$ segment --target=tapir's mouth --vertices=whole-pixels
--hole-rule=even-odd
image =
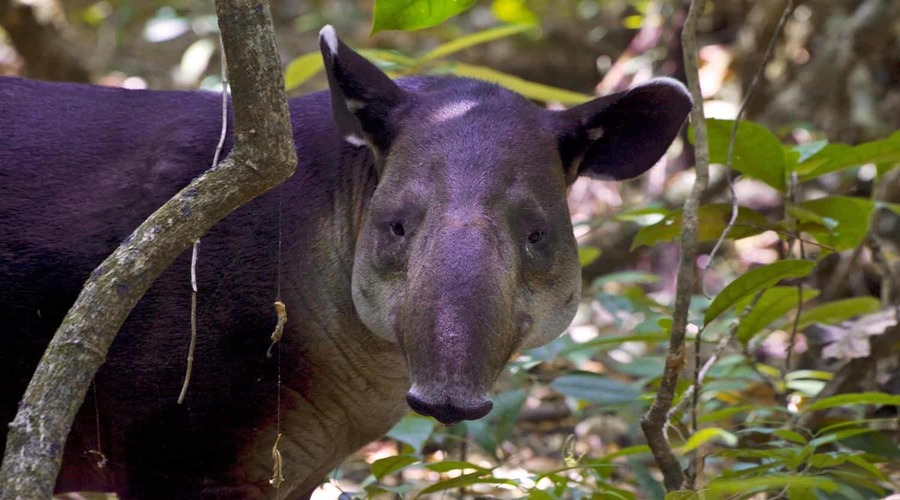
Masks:
[[[465,420],[477,420],[488,414],[494,405],[487,396],[467,397],[458,397],[448,396],[441,393],[430,396],[414,387],[407,393],[407,402],[414,411],[423,415],[430,416],[447,426]]]

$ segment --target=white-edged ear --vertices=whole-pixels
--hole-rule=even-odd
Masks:
[[[682,82],[662,76],[623,92],[598,98],[565,111],[556,112],[559,150],[571,182],[580,174],[596,178],[619,180],[636,177],[651,167],[660,159],[679,132],[692,106],[692,99]]]
[[[351,49],[338,38],[332,26],[327,25],[319,31],[320,46],[330,89],[334,119],[342,136],[348,142],[356,146],[368,145],[377,151],[386,151],[396,134],[395,113],[406,97],[405,92],[396,85],[391,79],[369,61]]]

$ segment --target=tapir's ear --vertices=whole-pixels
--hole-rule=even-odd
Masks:
[[[580,174],[595,178],[620,180],[636,177],[654,165],[666,151],[680,130],[692,106],[692,99],[683,84],[671,78],[658,78],[623,92],[598,98],[557,114],[562,120],[556,125],[560,152],[570,183]]]
[[[330,89],[334,118],[340,132],[347,141],[356,146],[368,145],[378,151],[386,151],[396,133],[395,121],[391,116],[405,99],[406,95],[391,79],[366,59],[339,40],[332,26],[327,25],[320,30],[320,46]]]

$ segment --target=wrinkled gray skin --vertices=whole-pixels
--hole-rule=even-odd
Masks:
[[[67,440],[57,491],[115,491],[123,498],[272,498],[272,444],[279,433],[284,476],[278,498],[303,498],[350,453],[389,430],[410,408],[446,423],[483,417],[490,409],[489,388],[514,351],[548,342],[564,330],[575,310],[580,288],[579,265],[565,198],[566,189],[579,175],[622,180],[640,175],[660,158],[682,126],[691,103],[681,84],[664,78],[560,112],[548,111],[497,85],[458,78],[408,78],[395,83],[324,29],[321,44],[331,91],[303,96],[289,102],[299,165],[293,178],[226,217],[203,237],[198,266],[198,340],[190,389],[183,405],[178,404],[190,327],[190,251],[178,259],[138,303],[118,335]],[[207,168],[220,134],[220,97],[212,93],[139,91],[0,78],[0,424],[9,422],[43,349],[94,268],[154,210]],[[289,316],[284,335],[272,359],[264,356],[274,324],[272,303],[280,289]],[[110,461],[102,468],[96,464],[98,448]],[[7,432],[0,427],[0,448]]]
[[[565,171],[537,108],[521,98],[465,100],[450,94],[440,105],[410,109],[404,119],[424,126],[399,133],[385,159],[378,188],[374,194],[357,244],[353,278],[353,301],[362,320],[377,335],[399,343],[409,366],[412,386],[407,399],[413,408],[447,422],[481,417],[491,408],[488,395],[492,383],[515,350],[543,344],[561,334],[575,314],[581,285],[579,264],[565,197]],[[503,96],[507,92],[491,88],[488,92]]]

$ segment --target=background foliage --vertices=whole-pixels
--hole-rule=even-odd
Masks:
[[[691,304],[689,333],[698,355],[684,371],[668,434],[693,485],[707,498],[880,498],[900,491],[900,328],[897,324],[900,284],[900,71],[900,7],[896,2],[873,0],[798,1],[733,144],[732,172],[724,171],[736,107],[772,33],[784,0],[715,2],[702,20],[700,73],[707,109],[712,181],[699,212],[702,275]],[[324,497],[394,493],[410,498],[437,493],[538,498],[664,498],[659,476],[638,425],[658,387],[671,320],[682,204],[694,174],[690,131],[647,176],[621,185],[581,180],[571,189],[570,204],[584,268],[585,292],[578,316],[566,334],[550,344],[521,354],[509,365],[499,383],[493,411],[483,420],[446,427],[411,413],[381,441],[371,444],[333,473],[333,481],[319,491]],[[684,79],[678,34],[686,6],[674,1],[629,0],[285,1],[274,3],[288,90],[297,94],[325,88],[314,34],[325,22],[334,24],[342,37],[392,75],[451,74],[495,81],[549,107],[569,106],[662,74]],[[181,1],[75,0],[64,4],[41,0],[54,14],[53,34],[70,42],[66,48],[47,43],[36,56],[24,47],[44,42],[18,33],[8,17],[9,1],[0,1],[0,72],[48,78],[87,79],[110,85],[163,88],[219,87],[217,28],[211,4]],[[714,253],[714,245],[728,228],[725,245]],[[670,498],[700,498],[692,493],[669,493]],[[56,57],[72,64],[41,64]]]

